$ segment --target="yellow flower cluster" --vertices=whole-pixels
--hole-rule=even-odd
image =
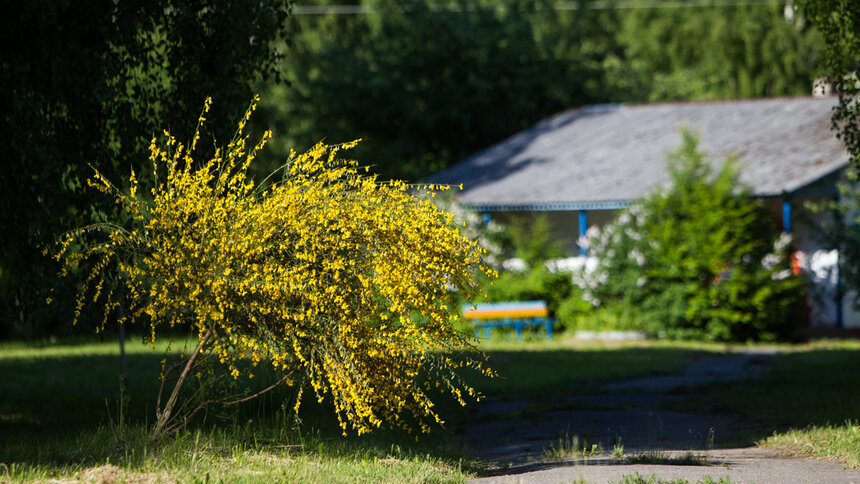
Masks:
[[[57,257],[73,267],[94,255],[97,260],[79,301],[78,314],[87,294],[94,300],[104,296],[104,280],[117,273],[130,302],[127,318],[148,322],[153,342],[159,326],[189,325],[236,378],[244,368],[266,361],[280,371],[302,375],[319,400],[330,396],[344,432],[351,427],[360,434],[386,423],[428,431],[430,422],[441,422],[427,393],[440,386],[462,403],[476,393],[457,376],[456,369],[466,364],[490,375],[467,335],[454,327],[459,316],[451,301],[454,290],[470,298],[477,294],[476,272],[492,273],[481,261],[482,248],[461,234],[452,221],[452,215],[413,195],[413,188],[400,181],[381,182],[353,161],[340,160],[338,153],[356,143],[334,146],[320,144],[304,154],[293,154],[285,165],[258,188],[247,174],[249,165],[271,134],[267,131],[256,146],[250,147],[244,127],[255,105],[250,106],[232,142],[202,165],[193,159],[197,135],[188,150],[167,133],[162,147],[154,138],[149,148],[154,173],[161,175],[148,198],[139,194],[138,180],[132,172],[129,193],[122,193],[98,173],[91,184],[116,198],[132,221],[129,229],[107,224],[93,226],[109,236],[78,251],[70,241],[86,236],[87,230],[75,231],[62,241]],[[451,354],[462,349],[474,356],[455,360]],[[115,306],[112,293],[107,295],[106,312]],[[207,101],[197,129],[202,126],[211,101]]]

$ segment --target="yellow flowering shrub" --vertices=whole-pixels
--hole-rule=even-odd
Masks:
[[[129,303],[125,318],[148,325],[148,338],[154,341],[161,327],[183,325],[192,328],[200,343],[186,366],[186,375],[198,354],[214,354],[234,377],[260,364],[272,365],[290,385],[307,383],[320,401],[330,396],[344,433],[351,428],[361,434],[387,423],[411,429],[414,422],[425,432],[433,421],[441,422],[427,393],[439,386],[463,403],[476,393],[455,375],[456,367],[470,365],[489,375],[468,335],[454,328],[458,315],[451,298],[455,289],[470,299],[478,290],[474,274],[492,272],[481,263],[482,249],[452,225],[452,216],[413,196],[412,188],[399,181],[382,182],[355,163],[337,156],[356,143],[334,146],[319,144],[304,154],[292,154],[286,164],[258,187],[248,175],[248,167],[271,134],[267,131],[254,147],[244,129],[254,105],[240,122],[235,139],[203,164],[194,159],[198,135],[187,148],[168,134],[162,144],[153,138],[149,154],[156,182],[146,197],[133,171],[127,192],[119,190],[98,172],[90,184],[116,198],[129,220],[124,224],[99,224],[67,234],[56,256],[69,270],[88,260],[90,273],[79,296],[76,318],[87,302],[103,302],[106,314],[118,305],[113,291],[121,289]],[[473,358],[453,358],[452,351],[472,350]],[[203,126],[211,100],[207,100],[197,131]],[[430,191],[447,187],[429,186]]]

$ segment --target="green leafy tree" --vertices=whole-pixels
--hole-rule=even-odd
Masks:
[[[623,15],[618,32],[619,43],[623,46],[633,97],[648,100],[726,99],[786,95],[804,95],[810,93],[820,42],[819,34],[805,20],[802,10],[785,7],[785,2],[775,2],[765,5],[739,5],[693,8],[670,8],[633,9]]]
[[[766,340],[785,338],[793,328],[801,299],[802,280],[792,274],[787,254],[788,236],[777,236],[759,203],[750,198],[750,190],[739,185],[737,172],[729,158],[716,173],[703,153],[697,149],[697,137],[684,130],[682,145],[668,157],[672,185],[635,202],[612,224],[591,240],[592,251],[600,260],[597,270],[590,277],[589,298],[604,307],[616,305],[633,310],[642,317],[643,330],[675,338],[698,338],[723,341]]]
[[[45,291],[56,268],[40,255],[41,246],[52,239],[57,232],[112,213],[117,207],[82,190],[92,165],[113,179],[126,179],[132,162],[140,162],[151,136],[170,126],[178,138],[186,141],[194,131],[185,130],[184,120],[195,116],[202,100],[208,95],[217,97],[223,106],[243,106],[254,95],[250,83],[259,78],[278,79],[281,55],[272,41],[284,37],[289,0],[185,1],[58,2],[50,0],[36,0],[5,5],[0,21],[0,116],[4,141],[4,173],[0,185],[0,335],[53,325],[61,317],[44,309]],[[230,139],[234,114],[223,108],[210,112],[210,126],[200,146],[211,149],[214,140]],[[58,290],[54,297],[66,297]]]
[[[325,137],[328,142],[342,142],[358,137],[364,139],[357,152],[360,158],[375,159],[383,176],[419,179],[527,127],[546,116],[570,106],[594,102],[601,99],[591,93],[602,89],[602,60],[610,49],[611,31],[606,21],[612,13],[590,10],[554,11],[549,0],[478,1],[439,2],[431,0],[366,0],[359,4],[374,9],[371,14],[294,17],[295,42],[287,63],[291,89],[276,89],[267,108],[273,125],[286,131],[282,154],[289,146],[308,147]]]
[[[318,15],[293,17],[294,44],[287,62],[291,88],[275,87],[269,93],[266,114],[282,140],[273,152],[275,160],[294,146],[307,148],[325,137],[329,143],[361,137],[360,158],[376,159],[378,171],[384,176],[420,179],[464,158],[563,109],[586,104],[674,99],[711,99],[808,94],[821,40],[800,9],[786,11],[784,3],[687,8],[595,8],[592,2],[581,1],[559,5],[548,0],[466,1],[444,2],[437,0],[365,0],[351,3],[371,10],[363,15]]]

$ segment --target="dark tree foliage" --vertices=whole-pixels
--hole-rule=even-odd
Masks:
[[[54,284],[55,267],[41,255],[41,248],[65,230],[115,210],[84,185],[94,166],[112,179],[126,179],[130,168],[142,166],[150,139],[167,127],[183,142],[195,129],[186,120],[196,118],[207,95],[217,100],[209,117],[212,128],[202,146],[213,146],[212,137],[222,140],[232,137],[232,121],[254,95],[250,83],[260,77],[280,81],[279,64],[281,57],[273,42],[283,36],[290,0],[167,0],[75,1],[35,0],[5,3],[0,21],[0,106],[4,147],[4,169],[0,190],[0,335],[55,329],[65,323],[45,312],[46,291]],[[55,298],[62,298],[65,290],[59,287]]]
[[[745,98],[787,95],[808,95],[811,90],[811,76],[816,64],[820,41],[818,34],[805,18],[802,11],[775,0],[767,4],[758,3],[720,6],[651,8],[632,9],[623,16],[618,31],[618,39],[623,46],[633,89],[643,98],[650,101],[671,100]]]
[[[325,139],[331,143],[363,138],[354,156],[378,163],[376,169],[385,176],[416,180],[527,127],[550,114],[571,106],[599,101],[595,93],[602,89],[602,62],[613,42],[606,21],[613,12],[586,10],[556,12],[549,0],[516,0],[505,2],[456,1],[442,4],[431,0],[380,0],[363,2],[377,13],[351,16],[294,17],[298,29],[289,61],[291,88],[272,95],[275,123],[298,150]]]
[[[328,143],[364,138],[355,156],[373,161],[382,175],[415,180],[446,167],[561,110],[585,104],[666,100],[711,99],[809,94],[820,39],[800,10],[786,10],[783,2],[746,5],[680,7],[676,4],[655,8],[619,8],[613,8],[613,2],[557,2],[550,0],[364,0],[349,2],[373,10],[361,15],[314,15],[293,17],[295,46],[287,62],[291,88],[270,90],[266,115],[280,132],[273,152],[281,158],[291,146],[301,150],[325,138]],[[340,0],[316,0],[315,4],[346,3]]]

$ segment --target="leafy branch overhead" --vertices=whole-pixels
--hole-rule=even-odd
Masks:
[[[808,0],[806,6],[811,18],[824,39],[823,57],[826,78],[838,95],[839,102],[834,108],[832,116],[832,128],[845,145],[850,157],[850,165],[847,171],[848,183],[842,185],[839,199],[827,206],[838,214],[831,223],[824,224],[824,233],[833,247],[839,247],[839,277],[845,288],[853,289],[855,308],[860,303],[860,266],[860,219],[857,215],[860,204],[860,129],[860,113],[857,108],[860,97],[860,79],[857,72],[860,67],[860,3],[849,0]]]
[[[839,103],[835,109],[832,117],[833,127],[837,134],[845,143],[852,158],[852,173],[853,181],[857,180],[860,173],[860,114],[857,109],[857,101],[860,94],[860,82],[857,72],[860,67],[860,5],[850,0],[808,0],[807,10],[824,40],[824,66],[827,78],[839,96]]]

